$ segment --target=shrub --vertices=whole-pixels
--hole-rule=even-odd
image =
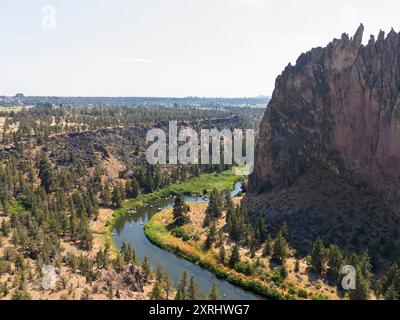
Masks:
[[[182,238],[183,241],[187,241],[190,240],[190,236],[186,231],[184,228],[180,227],[175,227],[171,232],[171,234],[178,238]]]
[[[299,297],[302,298],[307,299],[308,297],[308,292],[304,289],[299,289],[298,294]]]
[[[0,276],[4,275],[2,274],[10,273],[11,271],[11,263],[7,261],[0,261]]]
[[[249,276],[253,274],[253,269],[251,264],[243,262],[239,262],[235,264],[234,268],[236,271]]]

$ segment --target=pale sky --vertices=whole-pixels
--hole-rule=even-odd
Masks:
[[[353,34],[361,22],[366,26],[365,42],[371,33],[377,34],[381,28],[388,32],[392,26],[396,31],[400,31],[400,0],[337,0],[333,1],[305,0],[107,0],[0,0],[0,37],[1,41],[0,60],[0,95],[13,95],[19,91],[29,95],[117,96],[177,96],[240,97],[272,94],[275,80],[289,62],[294,63],[300,54],[316,46],[324,46],[335,37],[339,38],[342,32]]]

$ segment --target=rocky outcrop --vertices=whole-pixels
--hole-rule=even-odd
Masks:
[[[255,170],[250,179],[247,203],[254,215],[263,214],[272,225],[287,218],[297,227],[302,226],[314,236],[324,232],[320,225],[313,225],[313,220],[327,218],[310,207],[345,196],[344,192],[350,188],[354,197],[365,198],[365,203],[342,203],[339,209],[337,202],[328,208],[330,225],[337,223],[344,209],[358,212],[360,218],[369,210],[366,204],[374,197],[374,207],[384,208],[384,213],[393,208],[396,213],[400,213],[400,35],[392,30],[387,36],[381,31],[377,39],[372,36],[367,45],[362,44],[364,27],[361,25],[352,39],[346,33],[339,39],[334,40],[324,48],[315,48],[299,57],[295,66],[289,65],[277,79],[274,93],[261,124],[258,144],[256,148]],[[307,203],[307,190],[296,190],[304,194],[297,200],[289,195],[303,182],[307,181],[309,187],[321,187],[321,177],[326,177],[325,186],[329,192],[311,197],[315,203]],[[276,193],[284,190],[292,201],[291,205],[279,204],[287,207],[286,213],[279,215],[272,205],[268,210],[260,199],[268,197],[271,205],[277,198]],[[292,214],[301,207],[303,214]],[[307,220],[308,227],[301,223],[302,218]],[[374,213],[382,215],[382,210]],[[336,194],[330,194],[334,189]],[[392,221],[392,217],[385,220]]]
[[[144,288],[145,282],[143,272],[135,265],[130,262],[127,266],[126,265],[120,274],[113,270],[107,272],[97,282],[97,286],[103,291],[107,292],[107,288],[111,285],[115,288],[120,290],[124,292],[126,291],[131,292],[144,292]]]

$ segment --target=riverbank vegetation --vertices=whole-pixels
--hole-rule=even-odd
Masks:
[[[322,242],[317,238],[310,256],[302,259],[296,257],[296,251],[289,247],[286,241],[288,229],[284,226],[273,239],[266,226],[260,221],[253,230],[249,227],[245,211],[238,206],[239,199],[232,200],[228,195],[223,202],[218,194],[218,190],[213,190],[209,204],[190,203],[189,219],[190,223],[183,226],[177,226],[173,217],[173,208],[156,214],[145,227],[145,232],[147,236],[153,243],[211,271],[219,277],[270,299],[365,299],[369,292],[366,283],[366,278],[371,268],[367,255],[348,257],[347,261],[352,261],[357,268],[364,271],[358,277],[358,289],[351,291],[349,295],[339,289],[337,280],[340,275],[340,267],[345,263],[345,258],[336,245],[326,248]]]
[[[137,195],[137,197],[125,200],[121,202],[121,207],[114,211],[113,220],[108,224],[112,227],[121,216],[147,203],[161,199],[182,194],[194,196],[207,196],[215,188],[220,191],[232,189],[236,183],[244,178],[236,175],[233,168],[230,169],[222,172],[205,173],[181,182],[171,184],[151,193],[141,193]]]

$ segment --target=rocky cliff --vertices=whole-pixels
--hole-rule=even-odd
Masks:
[[[249,195],[246,200],[253,217],[262,214],[273,228],[285,221],[297,231],[292,234],[295,242],[310,241],[317,235],[324,236],[328,242],[339,242],[348,247],[379,245],[368,240],[372,236],[382,243],[389,241],[400,210],[400,35],[392,30],[387,36],[382,31],[376,40],[372,35],[367,45],[362,44],[364,29],[361,25],[352,39],[346,33],[339,39],[334,40],[324,48],[315,48],[299,57],[295,66],[289,65],[277,79],[274,93],[261,124],[259,138],[256,149],[255,170],[249,181]]]

